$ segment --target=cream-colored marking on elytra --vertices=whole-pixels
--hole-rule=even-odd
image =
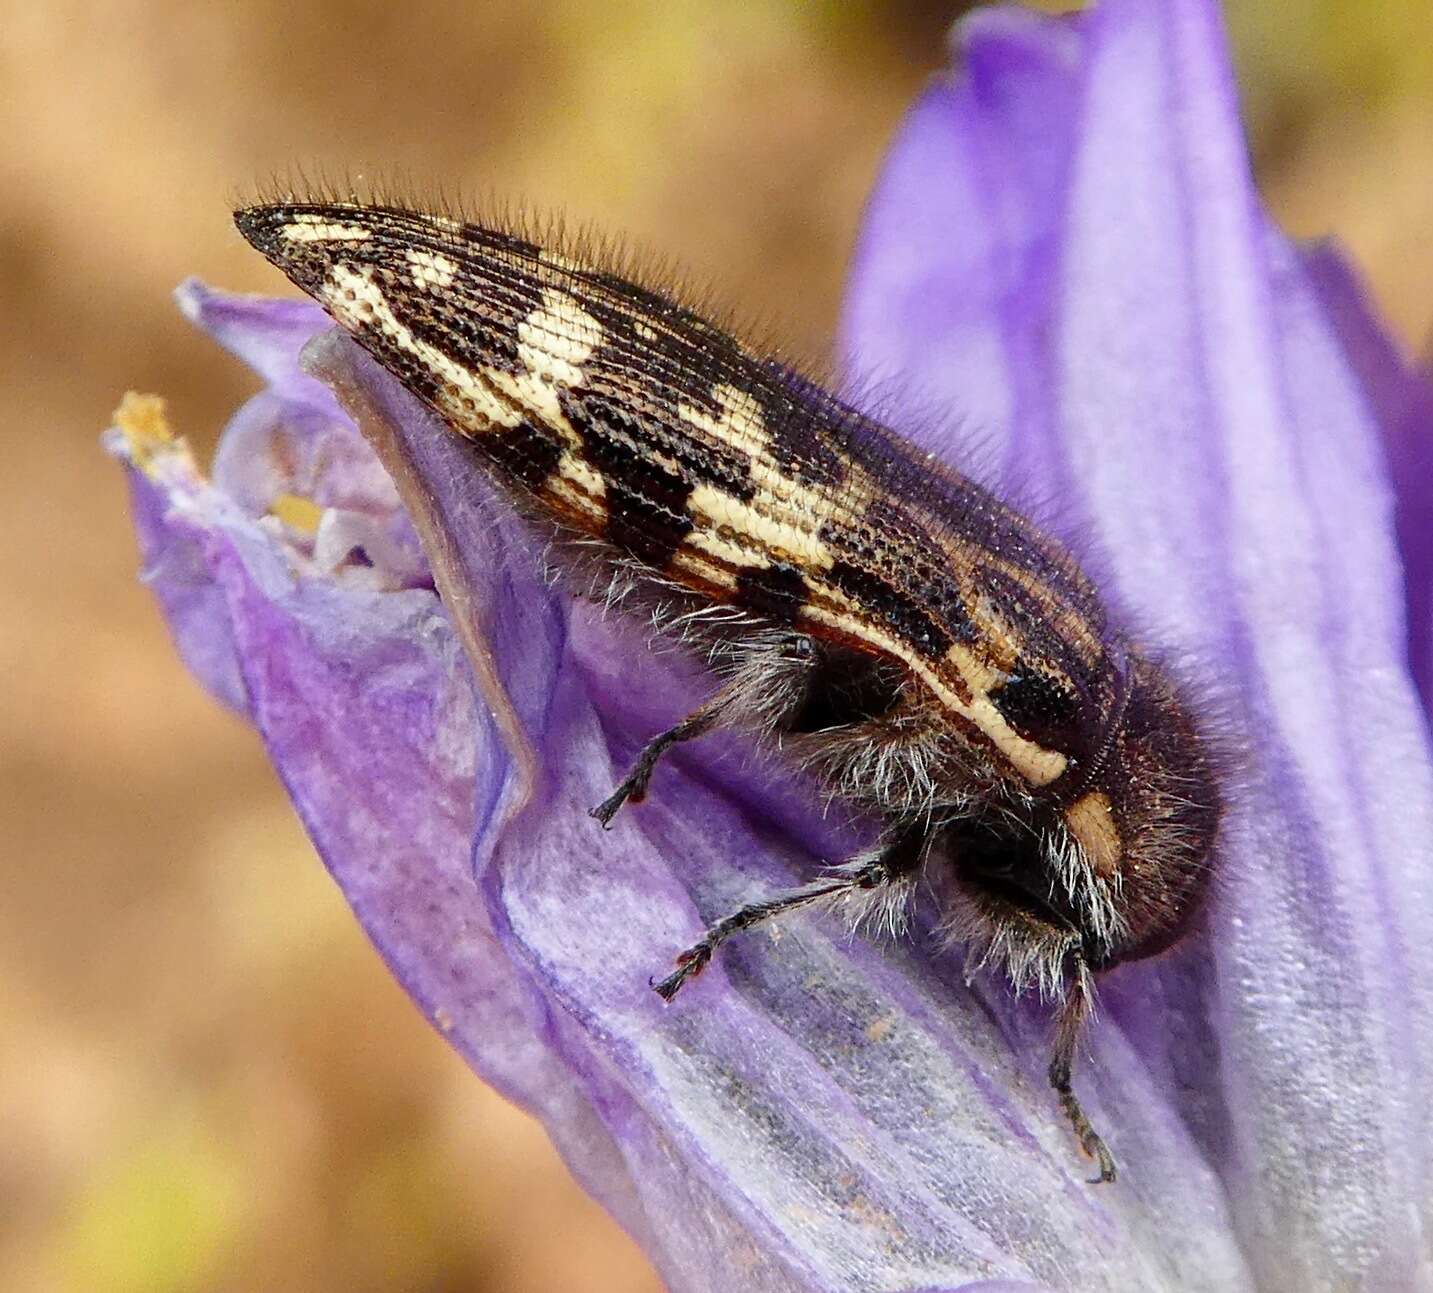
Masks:
[[[486,422],[508,427],[517,425],[524,416],[523,410],[497,397],[485,371],[473,371],[457,363],[440,350],[413,334],[393,313],[370,268],[359,269],[339,262],[330,268],[322,293],[324,304],[337,321],[351,329],[378,328],[394,347],[411,355],[443,382],[443,403],[467,424],[474,415]],[[471,410],[464,405],[463,400],[471,401]]]
[[[651,342],[656,340],[658,336],[656,330],[646,323],[636,319],[632,324],[634,334],[645,341]]]
[[[511,426],[530,414],[555,429],[575,448],[581,446],[581,439],[562,410],[558,399],[556,386],[543,376],[530,372],[517,376],[500,369],[483,369],[482,376],[492,389],[505,397],[517,406]]]
[[[971,692],[970,716],[993,741],[997,738],[989,726],[994,721],[1002,734],[1011,726],[989,695],[1009,680],[1010,675],[1001,669],[994,668],[976,652],[957,641],[946,653],[946,662],[952,666]],[[1023,738],[1030,750],[1045,750],[1046,759],[1029,758],[1025,772],[1027,778],[1035,774],[1035,786],[1044,786],[1061,774],[1070,760],[1065,755]],[[1049,673],[1050,678],[1068,683],[1069,679],[1053,669]]]
[[[580,449],[582,441],[561,410],[555,386],[547,376],[530,371],[518,376],[496,368],[467,369],[415,334],[394,315],[370,268],[359,269],[340,263],[331,267],[321,295],[325,306],[339,323],[354,330],[373,328],[381,332],[394,347],[411,355],[441,382],[436,399],[446,413],[468,434],[486,434],[496,428],[514,428],[532,416],[556,430],[573,449]]]
[[[981,641],[983,652],[991,658],[991,664],[998,670],[1009,672],[1014,670],[1021,656],[1028,648],[1028,642],[1014,627],[989,594],[968,578],[962,578],[960,586],[963,600]],[[1045,656],[1041,661],[1041,671],[1050,681],[1068,692],[1074,692],[1076,688],[1070,673]],[[994,681],[997,686],[1006,680],[997,674]],[[981,684],[983,690],[989,690],[988,686]],[[975,676],[967,673],[968,678]]]
[[[555,474],[543,483],[543,488],[587,514],[599,518],[605,516],[606,481],[603,477],[579,456],[569,450],[563,452],[559,458]]]
[[[370,239],[372,235],[371,229],[355,224],[328,220],[313,213],[300,213],[287,222],[280,230],[280,236],[287,241],[303,243],[328,242],[358,242]]]
[[[1013,730],[991,698],[991,694],[1008,680],[1009,674],[994,667],[966,646],[954,643],[948,650],[945,658],[957,671],[972,693],[970,717],[999,745],[1003,734]],[[1028,754],[1021,773],[1038,785],[1048,784],[1063,772],[1068,762],[1067,756],[1060,752],[1049,750],[1025,738],[1021,738],[1028,750],[1041,752],[1045,757],[1041,759]],[[992,730],[991,723],[996,724],[998,730]],[[1057,678],[1063,678],[1061,674],[1051,674]]]
[[[718,384],[712,390],[713,400],[723,412],[715,418],[701,409],[685,403],[679,404],[677,412],[680,419],[706,432],[722,443],[740,451],[755,460],[769,457],[770,439],[759,403],[750,395],[729,384]]]
[[[956,670],[975,696],[984,696],[1008,680],[1008,674],[994,668],[977,654],[958,642],[947,650],[946,659]]]
[[[689,546],[679,547],[670,562],[674,568],[691,572],[704,582],[714,587],[735,591],[738,582],[736,577],[732,572],[700,552]],[[728,560],[720,556],[717,560]]]
[[[458,267],[454,261],[440,253],[417,249],[408,249],[405,255],[410,267],[411,276],[416,286],[422,290],[445,290],[452,286]]]
[[[519,358],[529,372],[552,382],[568,386],[579,386],[583,380],[581,368],[603,339],[603,328],[599,321],[581,307],[571,295],[556,288],[544,289],[542,305],[518,325]]]
[[[940,518],[929,511],[916,507],[915,514],[933,535],[939,535],[939,545],[946,550],[953,568],[967,581],[966,601],[978,629],[994,644],[998,644],[1002,635],[1011,649],[1018,651],[1024,647],[1024,638],[1007,623],[987,614],[988,605],[982,606],[979,597],[972,597],[969,588],[979,588],[990,572],[1001,575],[1022,589],[1039,610],[1041,619],[1054,629],[1090,663],[1098,661],[1101,655],[1099,628],[1091,626],[1060,588],[1033,575],[1020,558],[1000,553],[960,536],[942,525]]]
[[[1064,809],[1064,817],[1066,826],[1079,844],[1097,875],[1106,879],[1116,872],[1122,850],[1122,844],[1109,797],[1102,792],[1089,792]]]
[[[1009,758],[1009,753],[1003,742],[1011,735],[1023,743],[1022,763],[1017,764],[1024,776],[1038,785],[1046,784],[1062,773],[1068,761],[1063,753],[1052,751],[1016,734],[991,698],[991,693],[1008,680],[1008,674],[995,668],[978,654],[957,642],[947,649],[945,659],[956,671],[971,693],[968,715]]]
[[[1068,765],[1068,757],[1061,752],[1049,750],[1018,734],[986,695],[977,694],[965,711],[967,716],[990,740],[1024,779],[1034,787],[1048,785],[1062,775]]]
[[[863,609],[839,589],[820,581],[815,591],[838,604],[836,610],[813,600],[800,607],[799,616],[836,628],[842,633],[870,643],[884,653],[904,662],[945,706],[975,724],[1024,779],[1034,786],[1043,786],[1057,779],[1069,762],[1063,753],[1047,750],[1017,733],[986,695],[978,692],[968,702],[954,692],[933,666],[903,640],[860,615]]]
[[[678,416],[689,424],[749,458],[752,481],[758,492],[752,503],[761,511],[788,510],[809,518],[830,519],[836,510],[830,496],[791,477],[781,470],[771,452],[772,439],[760,404],[750,395],[728,384],[713,387],[712,396],[723,412],[715,418],[698,408],[684,404],[678,406]]]
[[[734,387],[724,383],[713,388],[713,399],[723,411],[718,418],[690,405],[678,406],[681,419],[749,458],[756,492],[749,504],[711,487],[697,486],[688,504],[693,515],[713,528],[724,526],[759,543],[762,553],[754,555],[709,529],[695,529],[684,542],[738,566],[763,567],[774,557],[792,561],[824,595],[853,614],[843,614],[809,601],[799,613],[864,639],[905,662],[947,706],[975,723],[1027,782],[1040,787],[1061,775],[1069,761],[1063,753],[1047,750],[1016,732],[987,695],[1004,678],[965,646],[952,646],[946,663],[957,671],[972,697],[963,701],[930,663],[901,640],[861,617],[864,610],[839,589],[820,581],[820,571],[833,565],[834,557],[808,520],[828,518],[833,510],[831,498],[782,473],[770,453],[771,438],[758,401]],[[782,512],[808,518],[807,525],[778,520]]]
[[[779,470],[770,454],[770,438],[759,402],[728,383],[713,387],[713,398],[722,411],[717,417],[689,404],[678,405],[678,415],[684,422],[748,458],[755,493],[749,503],[713,486],[697,485],[687,505],[696,518],[712,529],[725,527],[756,542],[765,551],[754,556],[735,544],[700,528],[688,535],[687,542],[741,566],[769,565],[769,558],[788,560],[804,571],[830,568],[835,557],[811,524],[782,519],[782,514],[807,518],[824,516],[826,510],[818,496]]]
[[[958,573],[960,593],[969,619],[999,665],[1007,670],[1013,668],[1024,644],[1012,627],[1006,615],[987,589],[969,577],[969,572]]]
[[[697,484],[688,499],[688,510],[699,523],[687,536],[685,542],[740,566],[759,567],[769,565],[772,559],[788,561],[803,570],[829,569],[834,560],[831,551],[811,529],[783,521],[758,509],[753,503],[748,503],[714,486]],[[721,536],[723,528],[748,539],[757,547],[755,551]]]

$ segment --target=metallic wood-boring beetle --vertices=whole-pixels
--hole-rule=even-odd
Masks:
[[[867,892],[901,909],[918,872],[940,873],[945,931],[985,962],[1060,1003],[1050,1080],[1101,1180],[1114,1179],[1114,1161],[1070,1088],[1075,1043],[1093,1005],[1093,973],[1164,949],[1186,929],[1204,891],[1222,803],[1215,763],[1192,708],[1166,671],[1112,623],[1093,584],[1066,550],[981,486],[931,459],[889,429],[661,293],[515,233],[440,215],[320,196],[269,201],[236,212],[240,232],[467,442],[531,520],[597,570],[615,603],[647,615],[663,608],[662,627],[704,655],[723,679],[711,701],[645,746],[630,774],[593,813],[605,826],[624,803],[640,800],[664,751],[720,727],[740,727],[776,743],[816,774],[830,795],[883,822],[879,844],[804,887],[756,902],[715,923],[655,988],[669,1000],[731,934],[799,905]]]

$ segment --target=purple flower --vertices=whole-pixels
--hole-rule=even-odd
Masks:
[[[956,411],[979,429],[990,475],[1057,502],[1059,520],[1150,638],[1203,663],[1244,752],[1204,925],[1168,955],[1106,975],[1081,1090],[1124,1169],[1117,1186],[1091,1189],[1044,1077],[1046,1018],[995,980],[964,984],[959,952],[857,938],[810,914],[740,940],[669,1008],[646,985],[711,917],[850,852],[852,828],[820,818],[806,790],[733,739],[711,738],[672,756],[647,803],[601,833],[586,814],[619,780],[640,742],[692,708],[710,684],[682,657],[652,652],[640,631],[546,586],[532,542],[433,419],[309,305],[180,289],[183,309],[269,382],[228,427],[209,482],[144,401],[130,400],[108,445],[128,465],[144,565],[184,657],[209,689],[256,724],[323,858],[394,973],[483,1078],[540,1115],[575,1174],[642,1243],[673,1290],[1406,1289],[1433,1287],[1433,792],[1425,708],[1433,643],[1433,502],[1427,389],[1403,368],[1332,252],[1296,249],[1267,220],[1250,181],[1217,9],[1205,0],[1109,0],[1076,21],[985,9],[960,26],[958,67],[913,107],[873,198],[849,296],[843,337],[855,369],[901,376],[926,446],[965,466],[969,455],[929,409]]]

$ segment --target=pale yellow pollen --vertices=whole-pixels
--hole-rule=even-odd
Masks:
[[[129,451],[137,466],[146,471],[151,460],[159,454],[175,447],[178,442],[168,424],[165,400],[161,397],[129,391],[124,396],[112,416],[113,423],[123,433]]]
[[[1104,792],[1089,792],[1063,810],[1066,824],[1098,876],[1106,879],[1117,871],[1122,851],[1122,845],[1110,800]]]
[[[892,1032],[896,1023],[896,1017],[893,1013],[877,1017],[864,1028],[864,1035],[869,1042],[875,1044],[884,1041]]]
[[[409,249],[406,253],[406,258],[410,266],[411,276],[416,286],[423,290],[445,290],[452,286],[458,267],[454,261],[440,253],[425,250]]]
[[[291,493],[279,493],[269,504],[268,511],[288,528],[311,537],[316,534],[324,514],[324,508],[307,497]]]

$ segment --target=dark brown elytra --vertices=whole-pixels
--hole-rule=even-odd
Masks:
[[[1095,972],[1163,950],[1187,929],[1204,893],[1221,811],[1219,779],[1194,709],[1164,667],[1113,622],[1097,589],[1066,549],[984,488],[713,323],[605,265],[516,233],[382,204],[288,197],[237,211],[238,229],[460,436],[547,536],[568,541],[586,578],[596,567],[615,605],[650,616],[709,661],[723,682],[708,704],[647,744],[629,775],[593,813],[605,828],[625,803],[641,801],[665,752],[720,727],[739,727],[779,746],[820,779],[827,793],[884,823],[878,845],[806,886],[756,901],[715,922],[654,988],[669,1000],[729,936],[794,908],[824,900],[864,898],[897,909],[921,871],[939,882],[946,935],[965,944],[972,964],[999,965],[1018,989],[1034,986],[1060,1003],[1049,1078],[1101,1181],[1115,1178],[1114,1160],[1070,1088],[1078,1036],[1092,1009]]]

